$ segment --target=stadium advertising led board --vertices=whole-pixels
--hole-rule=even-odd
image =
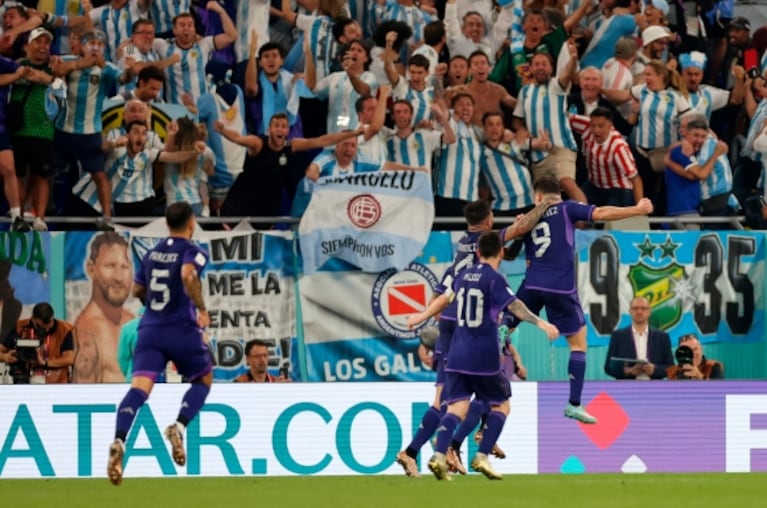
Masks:
[[[161,430],[175,418],[185,385],[157,385],[148,405],[141,410],[127,442],[125,477],[402,474],[394,455],[407,444],[434,392],[429,383],[359,383],[287,384],[264,385],[215,385],[201,415],[187,428],[187,467],[176,468]],[[511,414],[498,444],[509,454],[505,460],[493,460],[497,471],[508,474],[618,472],[724,472],[767,471],[767,382],[675,382],[587,382],[583,400],[589,412],[601,420],[595,426],[585,426],[561,416],[568,392],[566,383],[514,383]],[[105,477],[107,449],[112,440],[116,407],[127,385],[53,386],[6,386],[0,407],[0,478]],[[427,474],[425,459],[433,452],[428,443],[422,451],[420,469]],[[473,454],[477,449],[471,437],[463,452]]]

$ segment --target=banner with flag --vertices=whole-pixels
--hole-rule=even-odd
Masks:
[[[380,272],[390,269],[402,270],[416,257],[427,242],[434,218],[434,206],[429,173],[413,170],[409,171],[382,171],[321,178],[316,184],[308,207],[300,223],[299,234],[304,273],[310,274],[316,271],[332,258],[346,261],[366,272]]]
[[[645,296],[651,307],[650,325],[668,332],[673,343],[683,334],[694,333],[704,342],[752,343],[765,340],[764,306],[765,246],[763,233],[739,232],[618,232],[604,233],[579,231],[576,237],[579,294],[588,328],[588,344],[596,346],[608,344],[610,335],[615,329],[630,326],[629,303],[634,296]]]
[[[307,381],[398,381],[407,380],[432,381],[435,373],[419,358],[420,333],[423,327],[413,330],[407,329],[406,318],[426,308],[444,271],[452,260],[453,254],[452,240],[462,233],[434,232],[416,258],[401,270],[389,269],[375,274],[365,273],[345,262],[332,260],[315,273],[299,278],[299,291],[308,378]]]

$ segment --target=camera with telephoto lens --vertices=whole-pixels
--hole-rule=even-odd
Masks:
[[[693,350],[688,346],[684,345],[680,345],[675,351],[674,355],[679,368],[677,376],[678,379],[691,379],[684,374],[683,367],[686,365],[692,365],[694,356]]]
[[[31,322],[22,329],[21,335],[16,337],[14,346],[17,362],[10,365],[10,373],[14,384],[29,384],[32,373],[33,365],[37,360],[37,350],[41,345],[41,340],[46,334],[45,330],[39,329]]]

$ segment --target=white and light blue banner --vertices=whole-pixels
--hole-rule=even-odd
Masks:
[[[681,334],[694,333],[704,342],[752,343],[764,341],[765,333],[764,313],[765,247],[763,233],[741,232],[613,232],[609,234],[581,232],[577,235],[578,289],[588,328],[588,344],[597,346],[608,344],[610,335],[616,329],[630,325],[629,304],[633,296],[643,296],[649,301],[651,308],[651,325],[668,332],[674,345]]]
[[[214,380],[229,381],[246,371],[245,344],[250,340],[259,339],[269,343],[269,371],[276,376],[282,366],[291,368],[291,376],[298,378],[298,368],[290,361],[292,344],[296,335],[295,282],[292,232],[261,232],[245,229],[232,232],[206,232],[198,229],[195,238],[209,254],[209,264],[203,275],[203,292],[212,322],[207,330],[215,362]],[[144,254],[161,238],[167,235],[164,225],[156,223],[144,228],[119,233],[67,233],[65,241],[65,278],[67,317],[78,327],[78,335],[89,339],[96,353],[95,382],[122,381],[108,376],[116,366],[115,352],[121,324],[133,318],[140,304],[136,299],[128,297],[134,274]]]
[[[226,382],[247,371],[245,346],[250,340],[259,339],[269,344],[269,372],[277,377],[280,368],[287,367],[291,373],[291,378],[298,379],[299,370],[295,360],[291,361],[291,350],[296,331],[295,280],[292,232],[257,232],[253,231],[245,234],[208,234],[206,245],[210,258],[204,279],[205,298],[212,319],[208,330],[215,359],[214,380]]]
[[[366,272],[377,273],[393,268],[402,270],[418,255],[429,237],[434,217],[434,207],[429,173],[421,171],[380,171],[342,176],[323,177],[316,184],[308,207],[301,220],[299,231],[304,274],[312,274],[332,258],[346,261]]]
[[[377,274],[364,273],[349,264],[331,260],[321,271],[301,277],[299,284],[300,301],[308,376],[308,381],[434,380],[434,373],[418,357],[419,329],[409,330],[406,325],[407,317],[426,308],[444,271],[452,260],[453,252],[450,232],[431,233],[428,242],[415,260],[401,270],[390,269]]]

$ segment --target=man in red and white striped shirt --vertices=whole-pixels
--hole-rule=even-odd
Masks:
[[[643,188],[641,178],[639,178],[635,162],[628,143],[614,127],[612,111],[603,107],[596,107],[589,116],[570,115],[571,129],[582,136],[582,150],[585,157],[589,180],[582,186],[590,204],[601,206],[632,206],[643,197]]]

